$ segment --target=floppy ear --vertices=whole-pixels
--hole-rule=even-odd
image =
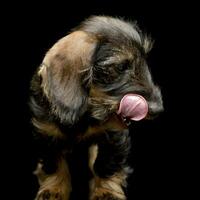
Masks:
[[[48,99],[51,105],[52,111],[62,122],[67,124],[72,125],[77,122],[87,109],[87,101],[89,85],[90,85],[92,67],[91,66],[91,58],[96,45],[95,39],[91,38],[88,34],[82,31],[76,31],[63,38],[56,43],[47,53],[43,61],[43,63],[38,73],[42,77],[42,81],[41,85],[44,93]]]

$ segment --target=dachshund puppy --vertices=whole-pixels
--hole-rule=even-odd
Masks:
[[[147,36],[143,35],[135,23],[126,22],[121,19],[111,17],[99,16],[93,16],[84,21],[69,34],[60,40],[48,51],[33,78],[31,82],[31,89],[30,106],[32,113],[32,121],[34,128],[34,132],[39,143],[40,152],[38,165],[34,173],[37,175],[40,187],[35,200],[45,200],[49,199],[65,200],[69,199],[71,190],[71,175],[68,161],[72,155],[78,144],[85,143],[88,149],[88,169],[91,171],[92,177],[89,183],[90,188],[89,197],[90,200],[99,200],[103,199],[122,200],[127,199],[124,190],[126,186],[126,179],[131,171],[127,162],[131,143],[128,128],[128,124],[131,119],[136,121],[146,118],[152,118],[163,110],[162,98],[159,87],[154,84],[145,59],[147,54],[153,45]]]

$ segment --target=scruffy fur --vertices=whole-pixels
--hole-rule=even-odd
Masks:
[[[69,34],[65,37],[61,39],[48,51],[33,78],[31,82],[31,89],[30,106],[32,113],[32,122],[34,126],[34,133],[38,141],[38,147],[40,151],[38,166],[35,171],[40,187],[35,200],[45,200],[50,199],[65,200],[69,199],[71,190],[71,177],[69,167],[68,159],[72,154],[78,144],[85,143],[87,144],[89,158],[88,167],[92,174],[92,178],[89,183],[90,187],[89,200],[100,200],[105,199],[114,200],[125,200],[126,196],[123,189],[127,186],[126,179],[131,170],[128,165],[127,160],[131,145],[128,128],[126,120],[116,114],[120,101],[125,94],[130,93],[135,93],[143,96],[147,101],[149,108],[149,112],[147,118],[154,116],[163,110],[161,94],[158,86],[153,83],[145,58],[152,46],[152,43],[148,37],[143,35],[135,23],[125,22],[124,20],[110,17],[100,16],[93,16],[84,21]]]

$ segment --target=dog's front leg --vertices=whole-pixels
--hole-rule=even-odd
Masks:
[[[126,198],[125,193],[124,195],[123,187],[126,187],[126,179],[130,170],[126,163],[130,148],[130,142],[128,130],[124,130],[119,132],[114,131],[110,131],[100,138],[98,144],[90,147],[90,160],[89,165],[94,175],[94,177],[90,184],[90,199],[93,200],[125,200]]]
[[[48,174],[44,171],[43,167],[44,167],[42,163],[38,163],[37,167],[34,173],[37,177],[40,185],[40,187],[35,200],[68,200],[71,190],[70,176],[68,166],[65,159],[62,156],[60,159],[59,157],[57,164],[57,168],[55,172],[54,173]]]
[[[37,139],[37,146],[39,157],[42,160],[38,164],[36,169],[34,173],[37,176],[40,187],[35,200],[65,200],[69,199],[69,197],[71,190],[71,180],[67,162],[66,159],[66,149],[64,143],[64,136],[59,128],[54,123],[46,122],[42,122],[33,118],[33,124],[36,128],[35,135]]]

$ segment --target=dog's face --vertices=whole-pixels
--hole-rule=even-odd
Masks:
[[[42,85],[44,92],[52,106],[52,112],[59,117],[62,122],[69,124],[74,124],[87,112],[93,117],[99,120],[105,120],[111,114],[116,113],[121,99],[127,94],[137,94],[142,96],[146,99],[148,106],[148,117],[153,116],[163,110],[162,100],[160,90],[153,82],[145,59],[146,55],[151,48],[151,41],[140,32],[136,25],[125,22],[122,20],[109,17],[92,17],[85,21],[70,34],[56,43],[48,53],[44,59],[43,64],[39,72],[42,78]]]

